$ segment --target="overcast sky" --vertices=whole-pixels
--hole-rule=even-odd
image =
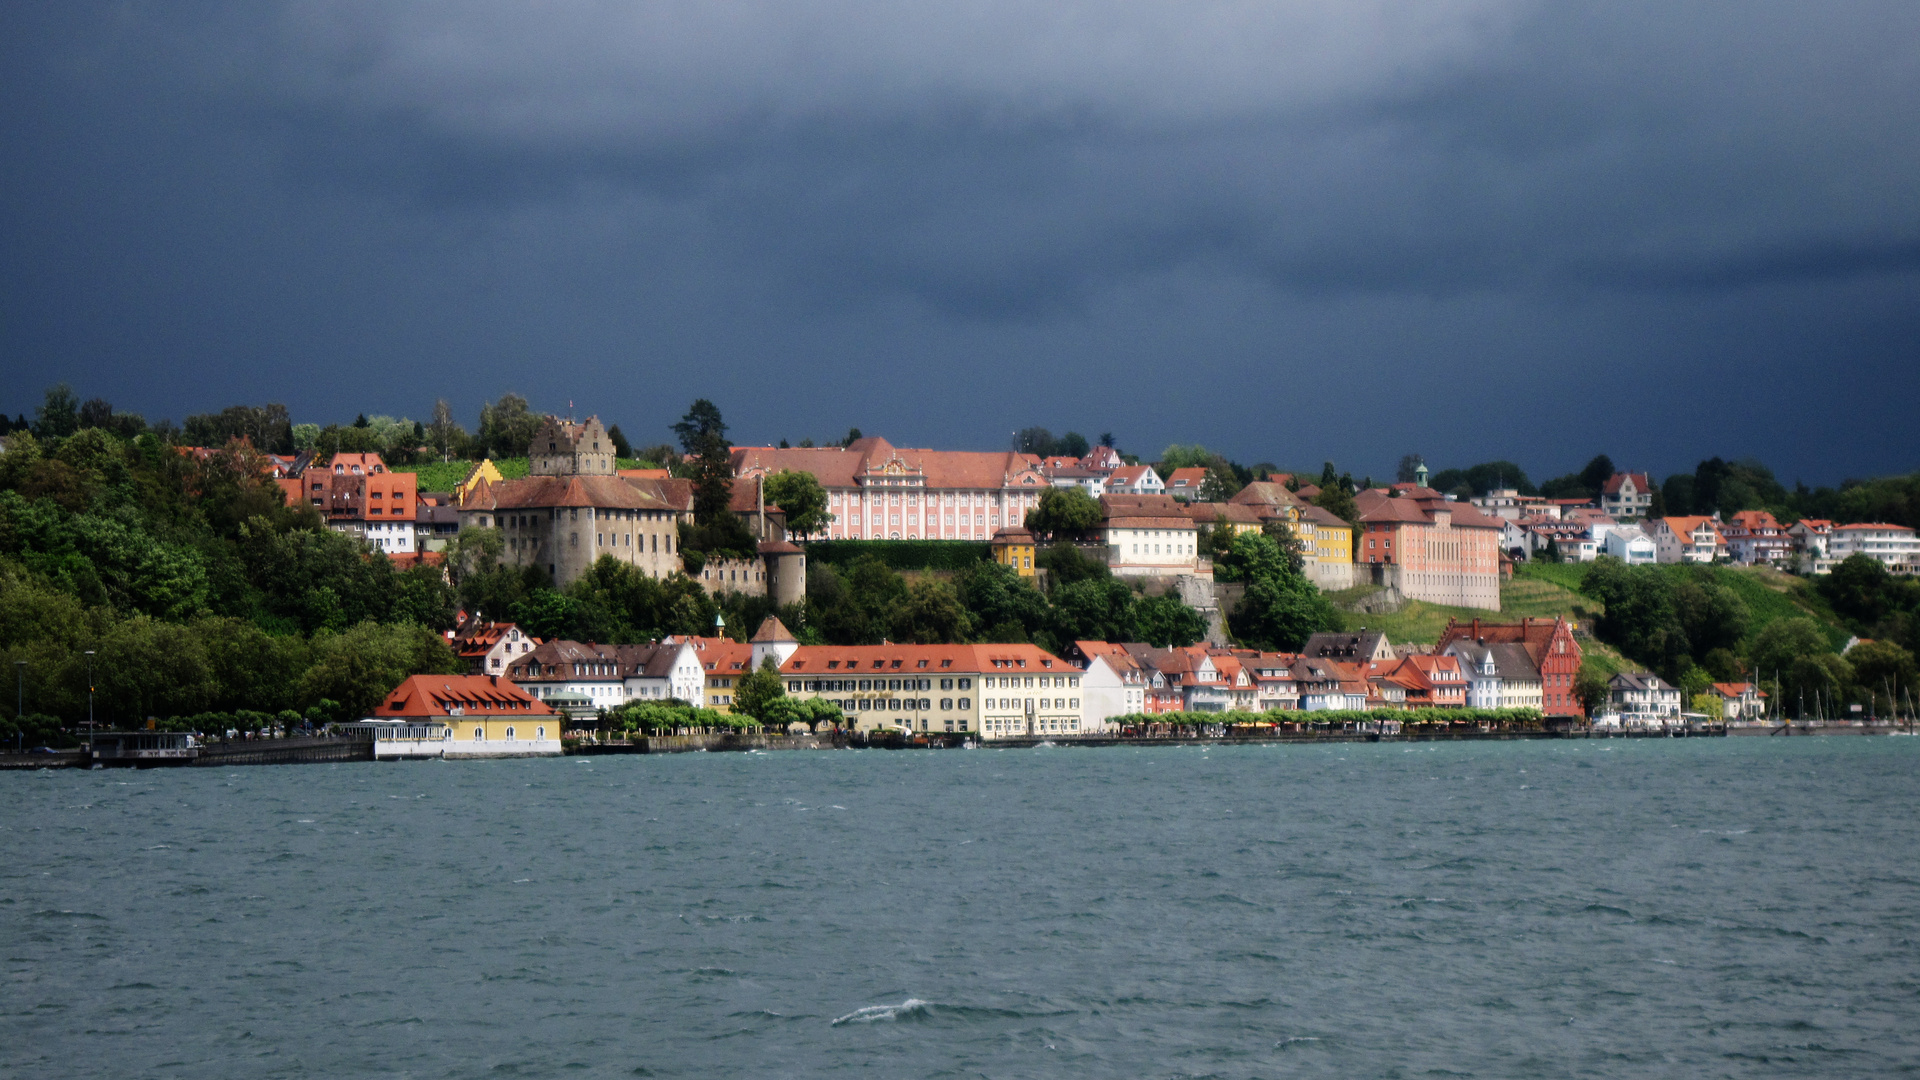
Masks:
[[[1242,460],[1385,474],[1409,450],[1440,467],[1510,457],[1540,477],[1576,469],[1595,451],[1664,476],[1709,455],[1760,456],[1791,482],[1920,468],[1920,5],[1910,1],[1267,0],[510,2],[66,0],[0,12],[0,408],[28,412],[54,380],[155,418],[277,399],[303,421],[350,421],[359,410],[423,417],[445,395],[470,427],[482,401],[515,389],[546,410],[593,412],[650,442],[698,396],[719,404],[737,442],[837,438],[853,425],[905,445],[997,450],[1019,426],[1116,434],[1123,449],[1151,456],[1171,441],[1199,441]]]

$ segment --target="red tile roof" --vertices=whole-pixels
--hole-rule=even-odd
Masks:
[[[926,488],[999,490],[1008,487],[1040,488],[1047,485],[1037,469],[1037,459],[1011,452],[975,452],[896,448],[880,437],[860,439],[847,447],[802,448],[734,447],[731,458],[736,476],[746,477],[756,472],[800,471],[812,474],[825,488],[854,488],[870,475],[918,477]]]
[[[416,675],[405,680],[385,697],[372,714],[379,718],[447,718],[456,707],[466,716],[541,716],[556,715],[553,710],[509,681],[496,676]]]
[[[884,644],[861,646],[800,646],[781,668],[782,674],[831,675],[937,675],[943,672],[988,672],[1006,670],[1037,674],[1077,671],[1071,664],[1030,644],[942,644],[936,645]]]

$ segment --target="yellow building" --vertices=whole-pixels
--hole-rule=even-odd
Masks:
[[[1082,672],[1058,657],[1028,644],[961,645],[798,646],[780,667],[787,694],[796,698],[826,698],[838,704],[857,731],[898,728],[919,732],[976,734],[986,740],[1022,736],[1073,735],[1089,730],[1083,716]]]
[[[1333,591],[1350,587],[1354,584],[1353,529],[1350,523],[1322,507],[1307,505],[1300,508],[1299,521],[1293,527],[1302,543],[1307,575],[1324,591]]]
[[[1020,526],[1009,526],[997,530],[989,544],[995,561],[1016,570],[1021,576],[1034,577],[1035,538],[1029,530]]]
[[[504,480],[502,475],[490,459],[482,459],[455,488],[452,494],[455,506],[463,506],[467,498],[482,482],[497,484]]]

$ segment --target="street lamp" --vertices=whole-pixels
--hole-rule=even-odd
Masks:
[[[93,749],[96,726],[94,712],[94,650],[86,650],[85,654],[88,659],[89,679],[89,711],[88,716],[89,738],[89,750]]]
[[[24,723],[23,725],[24,671],[26,661],[18,659],[15,663],[17,674],[16,734],[17,750],[23,750]]]

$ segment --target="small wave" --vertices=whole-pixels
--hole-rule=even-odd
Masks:
[[[1596,903],[1590,903],[1582,909],[1582,913],[1613,915],[1626,918],[1633,918],[1629,911],[1613,906]]]
[[[930,1009],[930,1003],[919,999],[911,998],[897,1005],[880,1005],[864,1007],[833,1020],[830,1026],[841,1026],[849,1024],[862,1024],[927,1016]]]
[[[32,913],[33,917],[44,918],[68,918],[107,921],[107,916],[89,912],[61,909],[41,909]]]
[[[1280,1040],[1275,1044],[1277,1048],[1284,1049],[1299,1044],[1309,1044],[1321,1041],[1320,1037],[1304,1036],[1292,1036]]]

